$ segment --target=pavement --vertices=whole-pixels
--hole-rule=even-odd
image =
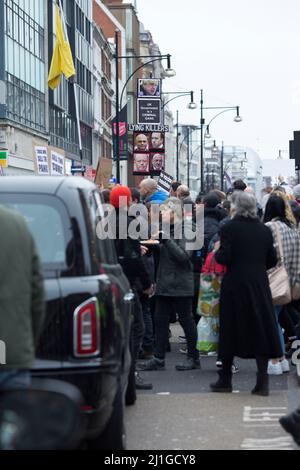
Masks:
[[[271,393],[269,397],[253,397],[250,392],[256,382],[256,366],[255,361],[236,360],[241,371],[233,377],[233,394],[215,394],[210,392],[209,383],[217,381],[216,357],[201,357],[202,370],[179,372],[175,370],[175,365],[186,357],[179,352],[181,346],[177,337],[183,332],[178,324],[172,325],[171,352],[166,355],[166,371],[141,372],[144,379],[153,383],[153,390],[139,392],[136,406],[126,408],[127,450],[170,450],[174,451],[185,450],[296,450],[297,448],[290,436],[285,433],[278,422],[279,417],[288,413],[300,405],[300,390],[297,380],[296,368],[292,368],[291,373],[275,377],[270,377],[270,385]]]

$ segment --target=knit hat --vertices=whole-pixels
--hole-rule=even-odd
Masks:
[[[113,188],[110,194],[110,201],[111,205],[117,208],[128,206],[131,200],[131,193],[130,189],[126,186],[117,185],[117,186]],[[119,199],[122,198],[121,200]]]

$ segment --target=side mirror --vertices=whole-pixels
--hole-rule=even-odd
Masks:
[[[84,417],[81,411],[82,397],[78,389],[68,383],[51,380],[34,380],[31,389],[25,390],[14,390],[0,393],[0,450],[50,450],[75,449],[80,442],[85,432]]]

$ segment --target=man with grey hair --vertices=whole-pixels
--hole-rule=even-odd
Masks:
[[[145,204],[161,204],[166,201],[167,197],[168,199],[168,194],[164,191],[160,189],[158,189],[158,183],[154,179],[148,178],[149,179],[145,179],[141,182],[139,186],[139,190],[141,197],[141,198]]]
[[[296,185],[293,189],[293,194],[296,200],[296,201],[300,206],[300,184]]]
[[[180,185],[177,190],[176,195],[178,199],[183,200],[190,197],[190,192],[189,188],[185,185]]]

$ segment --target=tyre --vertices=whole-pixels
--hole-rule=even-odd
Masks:
[[[95,450],[126,450],[126,436],[124,422],[124,409],[122,395],[122,390],[120,385],[118,391],[116,395],[115,400],[113,407],[113,411],[110,419],[105,429],[101,435],[94,439],[88,441],[88,449]]]
[[[131,406],[135,404],[137,396],[136,395],[135,374],[135,365],[133,360],[131,364],[128,377],[128,384],[125,397],[125,402],[126,406]]]

